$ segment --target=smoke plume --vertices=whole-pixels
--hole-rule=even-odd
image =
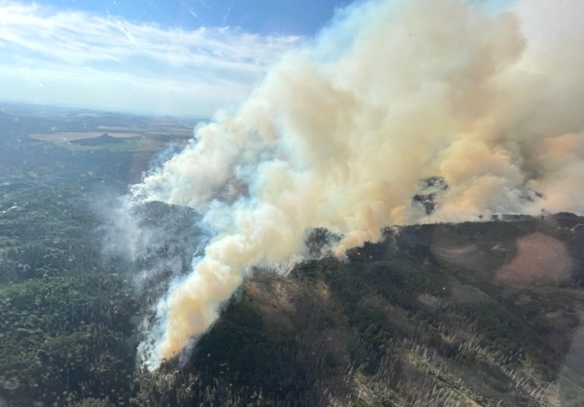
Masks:
[[[347,248],[380,239],[383,226],[423,222],[454,222],[499,214],[583,211],[584,197],[584,91],[584,34],[580,19],[584,12],[584,1],[524,0],[504,12],[489,11],[488,4],[459,0],[373,0],[339,11],[334,21],[317,38],[282,58],[236,113],[219,113],[213,122],[199,129],[191,144],[132,189],[135,201],[158,201],[195,208],[214,235],[188,276],[176,281],[157,306],[158,327],[142,348],[148,365],[155,368],[163,359],[177,356],[215,321],[221,304],[232,295],[251,266],[266,266],[285,270],[308,254],[304,242],[308,231],[321,226],[342,237],[331,250],[341,257]],[[419,184],[433,176],[440,180],[430,208],[415,204],[412,197],[433,183]]]

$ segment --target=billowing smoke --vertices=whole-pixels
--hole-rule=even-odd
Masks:
[[[142,347],[147,363],[155,368],[162,359],[176,356],[216,320],[220,304],[231,296],[252,266],[286,269],[307,255],[304,242],[309,231],[322,226],[342,238],[330,249],[341,257],[347,248],[380,239],[383,226],[418,222],[461,221],[499,214],[580,211],[584,208],[584,50],[584,1],[524,0],[505,13],[488,9],[489,3],[458,0],[391,0],[364,2],[338,13],[336,20],[311,43],[283,58],[237,112],[218,114],[213,122],[199,129],[192,143],[133,189],[135,201],[160,201],[194,208],[214,235],[189,275],[175,282],[158,305],[158,326]],[[431,205],[417,205],[414,196],[431,197]],[[420,196],[420,190],[434,189],[430,194]]]

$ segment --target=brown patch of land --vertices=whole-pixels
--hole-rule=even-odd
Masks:
[[[515,283],[525,283],[539,281],[544,282],[555,281],[559,281],[569,277],[574,265],[572,260],[564,244],[557,239],[538,232],[517,239],[517,244],[518,250],[517,254],[510,263],[504,265],[498,270],[496,275],[499,280]]]

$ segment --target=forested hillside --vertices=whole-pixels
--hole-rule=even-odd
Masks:
[[[566,214],[543,219],[451,225],[414,226],[386,231],[386,241],[349,251],[346,261],[328,258],[303,262],[285,277],[268,270],[257,270],[230,302],[210,332],[201,339],[187,362],[169,361],[154,374],[136,367],[136,347],[140,337],[139,324],[156,295],[136,288],[132,280],[151,259],[143,258],[135,262],[104,255],[100,245],[99,220],[76,189],[58,188],[21,192],[2,202],[1,231],[2,236],[0,305],[2,314],[0,358],[2,384],[0,395],[8,405],[108,406],[281,405],[300,406],[340,405],[419,406],[436,405],[579,406],[584,398],[582,375],[584,338],[580,319],[583,307],[580,218]],[[168,225],[182,226],[191,214],[179,208],[157,204],[144,209],[144,219]],[[523,270],[516,259],[533,255],[524,242],[531,242],[554,261],[552,268]],[[152,256],[186,256],[170,249],[180,246],[179,241],[161,241]],[[188,271],[188,257],[184,259],[182,272]],[[158,278],[171,279],[170,270]],[[181,236],[177,229],[164,235]]]
[[[13,407],[44,406],[84,407],[235,406],[580,406],[584,404],[584,330],[581,319],[584,311],[584,218],[565,213],[537,218],[503,217],[480,223],[422,225],[386,229],[384,241],[349,250],[345,260],[326,256],[304,261],[286,275],[263,269],[256,269],[223,309],[220,319],[198,341],[191,355],[166,361],[158,371],[147,372],[136,358],[136,350],[156,301],[174,278],[190,271],[192,256],[204,242],[205,235],[197,226],[198,215],[190,209],[154,202],[135,209],[136,234],[129,236],[115,226],[125,221],[114,210],[129,181],[146,169],[152,154],[141,156],[107,150],[78,152],[65,150],[51,144],[18,136],[3,144],[0,170],[4,181],[0,186],[0,351],[0,405]],[[313,253],[319,253],[328,232],[318,229],[306,240]],[[129,242],[144,244],[136,255],[124,254]]]

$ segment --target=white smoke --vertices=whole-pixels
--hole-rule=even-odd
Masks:
[[[314,42],[284,57],[235,114],[219,114],[214,122],[198,130],[192,143],[133,189],[135,201],[159,201],[196,208],[215,234],[189,276],[175,283],[158,305],[158,326],[142,348],[148,365],[156,368],[162,359],[176,356],[215,321],[220,304],[229,298],[241,283],[243,274],[251,266],[289,267],[306,255],[304,240],[309,229],[322,226],[343,237],[332,250],[341,257],[347,248],[380,239],[383,226],[418,222],[461,221],[499,213],[537,214],[541,211],[583,211],[584,195],[579,188],[584,182],[584,53],[584,27],[580,23],[584,1],[524,0],[508,12],[494,13],[475,3],[459,0],[368,1],[345,10]],[[449,187],[440,193],[435,210],[429,214],[411,202],[423,178],[441,176]]]

